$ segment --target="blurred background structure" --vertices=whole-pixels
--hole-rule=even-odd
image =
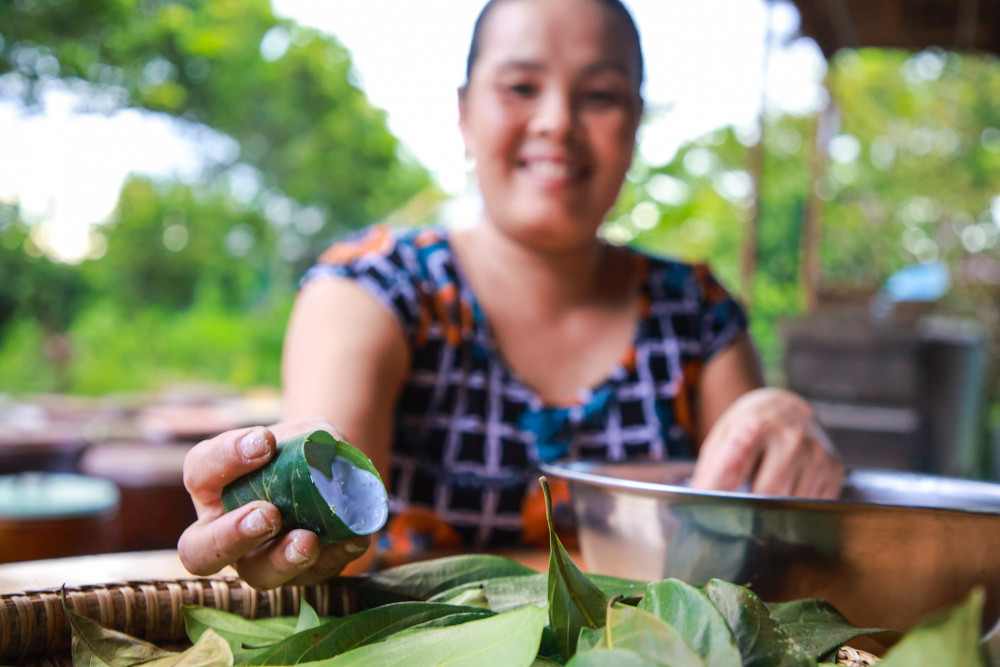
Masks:
[[[841,304],[823,294],[821,252],[826,197],[820,191],[829,181],[831,145],[839,133],[840,113],[837,94],[828,87],[827,107],[817,116],[813,139],[814,157],[809,166],[813,186],[803,213],[799,279],[807,314],[784,328],[784,366],[787,386],[810,398],[848,464],[923,471],[956,476],[993,476],[998,447],[996,435],[990,447],[990,428],[978,428],[988,364],[987,334],[977,318],[960,319],[932,314],[929,307],[950,292],[952,267],[937,257],[926,256],[892,274],[867,303]],[[828,60],[858,49],[899,49],[912,53],[952,51],[995,58],[1000,51],[1000,5],[965,1],[892,0],[875,5],[854,1],[793,0],[801,15],[801,33],[813,39]],[[955,131],[942,125],[938,131]]]
[[[85,134],[88,119],[108,118],[152,132],[169,123],[173,138],[197,148],[197,167],[153,175],[138,169],[123,183],[110,217],[85,221],[74,253],[66,253],[67,235],[0,179],[0,473],[84,474],[114,482],[116,498],[96,487],[91,520],[115,524],[101,550],[171,547],[189,515],[138,521],[130,510],[183,504],[178,455],[204,434],[276,418],[281,341],[299,274],[328,243],[353,229],[378,221],[406,225],[456,221],[470,214],[452,186],[416,158],[391,130],[386,113],[369,101],[349,50],[332,33],[277,15],[269,0],[90,0],[16,0],[0,4],[0,123],[23,123],[69,109]],[[785,74],[774,59],[814,51],[824,68],[817,104],[789,111],[760,91],[757,118],[693,135],[668,152],[643,147],[683,115],[683,101],[651,103],[636,164],[602,232],[607,240],[693,261],[704,261],[751,306],[751,327],[770,381],[807,394],[850,462],[1000,480],[1000,86],[995,3],[961,1],[731,0],[761,16],[759,74],[772,82]],[[3,498],[32,497],[13,486],[9,497],[0,492],[0,544],[29,543],[31,538],[6,539],[45,507],[4,505]],[[87,167],[69,168],[28,148],[16,160],[44,159],[51,191],[81,186]],[[649,57],[676,22],[644,22],[643,1],[633,1]],[[0,144],[0,175],[16,173],[13,148]],[[669,67],[700,71],[694,50]],[[733,92],[702,86],[718,107]],[[392,22],[392,12],[371,13],[369,21]],[[715,11],[720,30],[727,14]]]

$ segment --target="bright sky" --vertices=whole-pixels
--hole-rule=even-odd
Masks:
[[[223,154],[234,149],[222,142],[178,134],[173,123],[155,115],[126,111],[109,115],[76,113],[71,93],[56,91],[48,96],[45,114],[25,115],[12,103],[0,103],[0,145],[8,149],[0,164],[0,200],[19,200],[25,213],[43,223],[43,243],[68,259],[85,254],[91,227],[106,219],[114,206],[122,183],[128,172],[194,177],[206,156],[206,143]],[[467,194],[466,168],[457,123],[456,89],[462,82],[471,29],[484,0],[327,0],[272,0],[276,14],[333,34],[351,51],[359,82],[373,103],[387,111],[390,127],[409,151],[432,171],[445,190],[456,195]],[[729,123],[752,132],[760,107],[767,10],[763,0],[626,0],[642,35],[647,72],[645,94],[650,117],[640,135],[640,153],[651,164],[665,163],[682,143]],[[771,8],[771,23],[777,41],[771,57],[767,109],[803,113],[818,108],[825,64],[817,48],[810,40],[793,40],[799,19],[790,3],[778,2]]]

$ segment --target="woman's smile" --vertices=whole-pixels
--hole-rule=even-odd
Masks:
[[[589,170],[578,161],[572,161],[562,157],[533,156],[523,158],[517,161],[517,168],[538,185],[546,189],[556,189],[580,184],[585,182]]]

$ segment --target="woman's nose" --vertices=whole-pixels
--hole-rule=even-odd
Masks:
[[[563,91],[550,90],[541,96],[531,123],[532,132],[557,141],[565,140],[573,131],[577,121],[573,101],[570,95]]]

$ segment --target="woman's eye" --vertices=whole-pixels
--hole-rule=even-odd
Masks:
[[[614,91],[604,90],[594,90],[586,92],[585,99],[590,103],[605,105],[609,105],[617,102],[618,96]]]
[[[536,87],[532,84],[528,83],[519,83],[508,86],[508,91],[513,94],[520,97],[530,97],[534,95],[536,91]]]

